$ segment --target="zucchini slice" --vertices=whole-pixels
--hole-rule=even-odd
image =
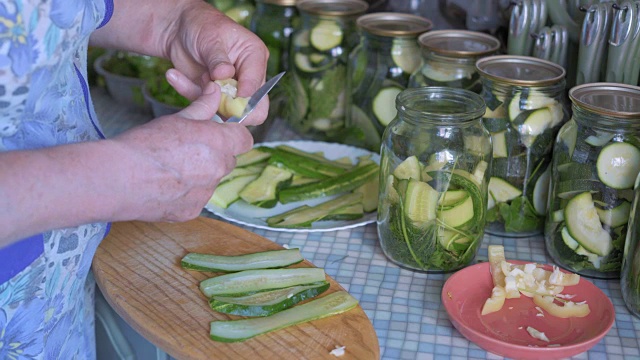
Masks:
[[[204,280],[200,284],[200,289],[207,298],[218,295],[229,295],[278,289],[299,285],[325,281],[326,279],[324,270],[320,268],[289,268],[285,269],[269,269],[249,270],[218,276]]]
[[[312,46],[321,51],[326,51],[340,45],[343,39],[343,32],[339,25],[336,22],[327,20],[320,20],[312,29],[310,35],[310,42]]]
[[[627,224],[629,220],[629,216],[631,209],[631,203],[627,201],[624,201],[617,206],[611,209],[603,210],[605,209],[596,208],[599,217],[601,222],[606,225],[612,228]]]
[[[258,178],[258,175],[247,175],[245,176],[239,176],[231,180],[225,182],[217,186],[208,203],[218,206],[225,209],[240,198],[239,193],[251,182]]]
[[[537,213],[542,216],[546,215],[547,210],[547,206],[549,191],[551,176],[550,170],[551,166],[547,166],[547,168],[538,178],[534,186],[533,195],[533,206]]]
[[[339,213],[339,210],[349,207],[355,204],[361,205],[359,215],[363,217],[362,200],[362,194],[358,193],[349,193],[335,199],[322,203],[313,207],[306,205],[299,207],[281,214],[270,217],[266,220],[267,224],[274,227],[291,228],[296,228],[311,227],[312,223],[316,221],[322,220],[333,214]]]
[[[414,72],[420,67],[422,60],[420,49],[418,46],[410,46],[409,41],[405,39],[398,38],[394,38],[391,50],[391,57],[395,64],[404,72],[411,75]]]
[[[489,194],[488,199],[488,209],[492,208],[498,203],[505,203],[514,199],[522,195],[522,190],[514,186],[508,182],[500,178],[496,177],[491,177],[489,181],[488,190]]]
[[[590,192],[583,192],[569,200],[564,211],[564,217],[569,234],[583,247],[590,252],[600,256],[606,256],[612,251],[612,240],[610,234],[603,228]]]
[[[386,127],[396,116],[397,112],[395,105],[397,96],[402,92],[401,88],[393,86],[383,88],[376,94],[373,100],[373,112],[380,124]]]
[[[470,221],[474,218],[474,212],[473,199],[469,195],[463,202],[455,206],[448,209],[442,210],[438,212],[438,217],[442,222],[448,226],[453,227],[458,227]]]
[[[322,297],[277,313],[267,317],[224,321],[213,321],[210,325],[210,336],[212,340],[223,342],[236,342],[241,341],[266,333],[294,325],[342,313],[357,307],[358,301],[345,291],[338,291]]]
[[[562,239],[566,246],[575,251],[576,250],[580,247],[580,245],[569,233],[566,226],[564,227],[563,227],[561,231],[561,235]]]
[[[284,169],[282,169],[272,165],[268,165],[263,171],[258,178],[248,184],[239,194],[242,199],[248,203],[254,205],[267,208],[270,208],[276,205],[278,199],[277,195],[279,188],[291,180],[293,173]]]
[[[289,249],[266,251],[242,255],[232,256],[228,256],[209,254],[193,253],[189,253],[182,258],[181,262],[181,266],[186,269],[216,272],[237,272],[247,270],[261,269],[280,268],[296,264],[304,260],[299,251],[296,247],[295,249]]]
[[[424,182],[413,179],[409,179],[404,197],[404,204],[405,215],[412,221],[414,226],[421,228],[427,225],[436,218],[439,195],[440,194],[428,184]]]
[[[506,130],[501,132],[491,133],[492,142],[493,146],[493,158],[505,158],[508,156],[507,145],[505,134],[506,134]]]
[[[244,167],[249,165],[253,165],[258,163],[266,161],[271,155],[269,151],[264,151],[267,149],[260,147],[254,148],[245,153],[236,156],[236,167]]]
[[[296,68],[306,73],[316,73],[327,69],[333,66],[336,61],[333,57],[331,61],[322,62],[318,63],[313,62],[312,59],[317,58],[313,55],[322,55],[320,54],[312,54],[308,56],[302,53],[295,53],[294,57],[294,61]]]
[[[635,178],[640,171],[640,150],[631,144],[622,142],[616,142],[605,146],[600,152],[596,164],[598,176],[603,183],[608,186],[615,189],[628,189],[633,187]]]
[[[289,308],[304,300],[317,296],[330,288],[330,283],[326,281],[316,283],[301,285],[268,291],[249,294],[247,295],[241,294],[237,296],[214,296],[209,300],[209,304],[212,309],[216,311],[228,314],[244,316],[268,316]]]
[[[414,155],[408,157],[403,161],[394,169],[393,174],[396,178],[400,180],[414,178],[412,179],[421,180],[421,165],[418,158]]]

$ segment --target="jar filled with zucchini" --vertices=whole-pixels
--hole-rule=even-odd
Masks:
[[[531,57],[517,56],[490,56],[481,59],[476,63],[483,86],[482,95],[486,104],[486,111],[483,118],[484,125],[491,134],[493,149],[492,173],[489,184],[487,223],[486,232],[499,236],[520,237],[542,234],[547,210],[547,202],[552,152],[555,138],[560,128],[568,118],[568,109],[565,96],[565,70],[560,66],[548,61]]]
[[[423,54],[423,65],[411,75],[409,87],[442,86],[466,89],[479,93],[483,90],[479,74],[476,68],[476,61],[480,58],[496,54],[500,47],[500,41],[494,36],[480,32],[461,30],[442,30],[425,33],[421,35],[418,40]]]
[[[430,30],[432,26],[431,20],[415,15],[396,13],[372,13],[357,18],[357,25],[361,32],[360,44],[350,54],[348,70],[348,87],[350,95],[347,108],[348,140],[351,144],[379,152],[381,135],[386,127],[396,115],[395,102],[397,95],[408,86],[410,76],[421,64],[421,55],[417,40],[419,35]]]
[[[471,263],[480,245],[484,231],[491,158],[491,147],[490,136],[482,124],[481,117],[485,110],[485,103],[479,95],[467,90],[441,87],[424,87],[403,90],[396,99],[397,117],[387,126],[382,139],[377,227],[379,240],[386,256],[398,265],[415,270],[430,272],[447,272],[457,270]]]
[[[304,137],[325,141],[344,142],[345,136],[347,69],[348,54],[359,43],[355,19],[368,9],[368,3],[361,0],[299,0],[296,5],[300,15],[300,22],[292,35],[290,54],[290,69],[281,85],[284,96],[287,100],[282,110],[282,116],[294,130]]]
[[[621,290],[625,304],[631,313],[640,318],[640,211],[638,208],[640,205],[640,172],[634,183],[634,196],[628,224],[628,229],[625,241],[621,273]]]
[[[573,116],[560,130],[554,149],[548,215],[545,228],[546,248],[556,263],[570,270],[586,276],[601,278],[619,278],[625,241],[627,235],[634,184],[640,169],[640,87],[609,83],[593,83],[573,87],[568,94],[572,102]]]
[[[249,29],[257,35],[265,44],[269,51],[269,57],[267,65],[267,78],[271,78],[279,73],[288,69],[288,65],[290,44],[290,37],[298,20],[298,12],[296,6],[296,0],[256,0],[256,9],[254,15],[251,19]]]

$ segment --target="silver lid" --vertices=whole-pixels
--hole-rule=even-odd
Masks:
[[[437,31],[432,31],[421,35],[418,40],[421,46],[428,50],[441,55],[457,57],[471,57],[495,54],[500,47],[500,41],[495,37],[491,35],[479,32],[462,30],[441,30]]]
[[[589,83],[573,87],[569,92],[569,96],[573,104],[581,108],[603,115],[621,118],[640,118],[640,87],[618,83]]]
[[[552,62],[528,56],[502,55],[495,55],[482,58],[476,62],[476,66],[481,75],[493,80],[513,85],[528,86],[542,86],[553,85],[564,79],[566,73],[564,68]]]
[[[368,8],[368,3],[362,0],[298,0],[296,5],[299,11],[311,14],[323,16],[342,17],[364,14]]]
[[[429,19],[419,16],[410,14],[382,12],[363,15],[357,18],[357,23],[358,27],[367,32],[375,35],[391,37],[416,37],[421,34],[430,30],[433,25]]]

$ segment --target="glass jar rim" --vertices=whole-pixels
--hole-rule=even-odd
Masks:
[[[480,32],[464,30],[438,30],[424,33],[417,38],[420,46],[432,52],[443,56],[460,57],[475,57],[492,54],[499,50],[500,46],[500,41],[494,36]],[[454,48],[447,46],[448,42],[454,42]]]
[[[311,14],[322,16],[344,17],[362,14],[368,10],[369,4],[363,0],[298,0],[296,6],[299,11]]]
[[[440,122],[466,122],[471,120],[480,119],[484,114],[486,110],[486,106],[483,98],[479,95],[469,90],[447,87],[441,87],[430,86],[426,87],[409,88],[402,91],[396,98],[396,108],[399,113],[404,113],[411,117],[423,117],[429,120]],[[441,103],[445,101],[453,105],[454,103],[463,104],[469,108],[456,107],[458,111],[438,111],[438,106],[434,103],[432,109],[428,106],[419,109],[405,106],[410,100],[435,100]],[[428,104],[430,101],[425,101],[424,104]]]
[[[403,13],[383,12],[360,15],[356,21],[357,26],[364,31],[376,35],[390,37],[416,37],[421,34],[430,30],[433,26],[432,21],[421,16]]]
[[[257,2],[273,5],[282,6],[295,6],[297,1],[298,0],[254,0]]]
[[[569,98],[574,106],[592,113],[605,116],[622,119],[635,119],[640,120],[640,87],[636,86],[618,83],[589,83],[575,86],[569,90]],[[635,108],[631,109],[629,103],[635,102]]]
[[[476,63],[476,67],[482,76],[495,81],[511,85],[530,86],[546,86],[556,84],[564,80],[566,73],[565,69],[561,66],[549,61],[529,56],[503,55],[494,55],[479,59]]]

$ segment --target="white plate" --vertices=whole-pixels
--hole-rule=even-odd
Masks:
[[[346,221],[322,221],[314,222],[311,228],[276,228],[268,226],[265,220],[271,216],[285,212],[305,204],[311,206],[333,199],[337,196],[326,197],[286,204],[278,203],[274,208],[266,209],[250,205],[241,200],[237,201],[226,209],[217,206],[213,204],[206,204],[205,209],[226,220],[243,225],[264,229],[287,232],[310,232],[333,231],[357,227],[376,221],[376,212],[366,213],[361,219]],[[275,147],[279,145],[288,145],[307,152],[323,152],[325,157],[332,160],[348,156],[355,163],[358,157],[370,155],[371,159],[379,163],[380,158],[378,154],[362,149],[341,144],[312,141],[282,141],[280,142],[270,142],[255,144],[256,147],[260,146]]]

